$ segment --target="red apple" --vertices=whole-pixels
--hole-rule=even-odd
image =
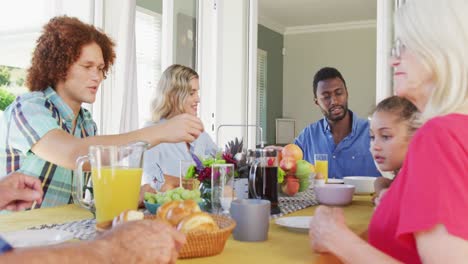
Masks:
[[[282,186],[282,192],[290,196],[292,196],[296,194],[299,190],[300,186],[299,182],[297,178],[291,176],[287,176]]]
[[[289,158],[283,158],[280,163],[280,168],[286,172],[287,173],[294,173],[296,170],[296,160],[293,158],[287,157]]]
[[[303,158],[303,152],[300,147],[294,144],[287,144],[282,150],[282,158],[292,158],[295,160],[302,160]]]

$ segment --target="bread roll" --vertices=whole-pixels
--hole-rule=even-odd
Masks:
[[[183,202],[179,201],[171,201],[160,206],[157,211],[157,217],[162,220],[167,220],[167,215],[170,209],[178,207]]]
[[[158,216],[159,219],[165,220],[171,224],[172,226],[176,227],[181,220],[185,217],[188,216],[193,213],[200,212],[201,212],[200,208],[196,202],[192,200],[185,200],[185,201],[174,203],[169,205],[162,209]],[[177,206],[175,205],[178,204]]]
[[[166,219],[173,227],[177,226],[180,221],[185,217],[189,215],[190,215],[191,212],[187,210],[186,210],[182,207],[176,207],[168,210],[166,217]]]
[[[144,219],[144,215],[143,212],[136,211],[134,210],[129,210],[122,212],[122,213],[114,218],[112,222],[112,226],[116,226],[116,225],[124,223],[130,221],[142,220]]]
[[[193,200],[186,200],[179,206],[182,207],[188,212],[191,213],[201,212],[201,210],[198,204]]]
[[[111,228],[112,228],[113,221],[106,221],[104,222],[96,223],[96,227],[95,225],[97,231],[99,232],[103,232]]]
[[[177,226],[177,230],[182,231],[180,232],[187,233],[200,231],[204,231],[208,232],[218,230],[219,228],[212,217],[208,214],[203,212],[197,212],[183,218]]]

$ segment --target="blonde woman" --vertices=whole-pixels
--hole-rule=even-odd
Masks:
[[[194,156],[202,157],[215,154],[217,150],[217,146],[206,132],[202,132],[195,142],[189,143],[184,142],[167,144],[162,143],[146,152],[144,162],[144,171],[143,178],[144,190],[150,190],[149,186],[155,189],[164,191],[175,187],[179,185],[179,173],[180,161],[193,161]],[[152,119],[148,126],[159,123],[163,123],[180,114],[185,113],[197,117],[198,105],[200,101],[199,94],[199,76],[194,70],[188,67],[180,65],[172,65],[164,71],[159,82],[154,98],[151,105],[152,113]]]
[[[347,263],[468,263],[468,139],[467,135],[468,127],[468,19],[466,12],[468,8],[468,1],[464,0],[441,1],[437,0],[408,0],[396,13],[396,35],[398,39],[392,52],[392,65],[394,69],[394,82],[397,95],[410,99],[422,113],[421,119],[424,123],[415,134],[411,141],[406,158],[398,175],[376,209],[369,226],[369,244],[362,240],[346,227],[342,211],[336,208],[318,207],[310,227],[310,235],[312,247],[319,252],[331,252]]]

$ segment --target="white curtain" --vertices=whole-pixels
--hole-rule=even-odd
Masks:
[[[136,64],[135,37],[135,18],[136,0],[104,0],[103,10],[104,8],[103,29],[114,41],[116,45],[116,60],[114,65],[108,74],[107,78],[102,84],[96,102],[93,107],[93,117],[98,125],[98,131],[101,135],[121,133],[127,132],[138,128],[138,105]]]

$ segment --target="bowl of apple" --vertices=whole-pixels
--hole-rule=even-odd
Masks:
[[[312,180],[314,179],[315,175],[314,170],[315,172],[314,166],[308,162],[304,160],[294,160],[290,158],[284,158],[280,163],[278,170],[278,181],[281,185],[280,189],[283,194],[290,196],[294,196],[296,193],[306,191],[309,187]]]

